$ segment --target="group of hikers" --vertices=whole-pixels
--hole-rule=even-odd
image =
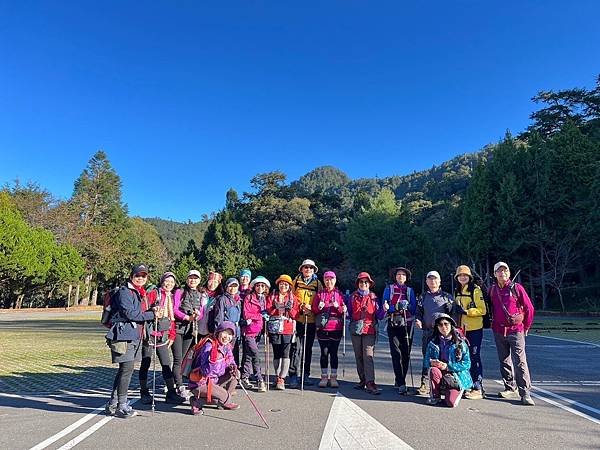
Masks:
[[[421,328],[423,359],[419,395],[428,395],[427,403],[433,405],[443,402],[451,407],[457,406],[461,398],[480,399],[484,397],[481,349],[484,328],[492,327],[505,389],[498,394],[503,398],[520,398],[523,405],[535,405],[529,393],[531,384],[525,350],[525,337],[533,322],[534,308],[523,286],[511,280],[509,266],[502,261],[494,265],[495,280],[488,291],[465,264],[456,268],[456,289],[454,293],[443,292],[439,272],[431,271],[426,274],[426,290],[418,297],[408,284],[412,274],[406,267],[396,267],[390,271],[392,282],[386,286],[380,300],[373,291],[375,283],[369,272],[361,272],[356,276],[354,292],[338,290],[336,273],[330,270],[323,273],[322,281],[317,277],[318,267],[312,259],[305,259],[299,267],[297,277],[281,274],[272,286],[268,279],[260,275],[253,279],[250,269],[242,269],[238,278],[223,279],[221,273],[210,272],[203,286],[199,270],[190,270],[183,286],[178,289],[175,273],[164,272],[157,287],[146,290],[149,269],[143,264],[134,266],[127,283],[114,292],[105,303],[103,323],[109,328],[106,337],[113,363],[119,363],[110,399],[105,408],[106,414],[126,418],[136,414],[128,401],[128,390],[135,364],[140,361],[139,378],[142,403],[154,405],[154,384],[150,393],[148,374],[152,360],[159,360],[166,389],[166,403],[180,404],[189,401],[193,415],[202,414],[204,404],[230,410],[240,408],[232,399],[237,385],[260,393],[270,389],[303,388],[313,384],[310,375],[313,343],[316,337],[321,351],[319,388],[338,388],[339,348],[345,341],[346,329],[350,332],[359,381],[354,388],[376,396],[381,392],[375,381],[374,355],[380,320],[386,327],[395,379],[395,387],[400,395],[408,394],[407,381],[414,329]]]

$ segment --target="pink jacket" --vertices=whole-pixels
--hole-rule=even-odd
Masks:
[[[492,329],[495,333],[506,334],[528,331],[532,325],[534,317],[534,307],[528,295],[522,285],[518,283],[514,283],[514,287],[518,298],[514,297],[509,288],[510,280],[502,289],[496,283],[490,288],[489,293],[492,305],[493,316]],[[523,313],[523,323],[511,326],[507,326],[506,314],[502,305],[504,305],[509,315],[512,315],[521,312]]]
[[[242,321],[239,322],[242,327],[242,335],[251,337],[259,335],[263,329],[263,319],[262,315],[263,311],[266,311],[266,296],[264,296],[262,301],[260,301],[256,293],[253,292],[246,295],[243,301],[242,308]],[[246,320],[250,319],[251,321],[250,325],[246,325]]]
[[[330,292],[324,290],[317,293],[313,299],[311,306],[312,312],[317,315],[325,312],[329,314],[329,319],[322,331],[335,331],[342,330],[344,325],[343,321],[344,315],[343,309],[344,305],[344,298],[337,288],[334,288],[334,290]],[[319,308],[320,302],[324,303],[323,308]],[[333,304],[337,302],[337,307]]]

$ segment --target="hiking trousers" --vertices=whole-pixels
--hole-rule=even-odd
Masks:
[[[390,351],[395,378],[395,387],[406,386],[406,376],[409,368],[410,356],[412,341],[410,334],[411,326],[390,326],[388,322],[387,331],[389,342]]]
[[[374,351],[376,336],[374,335],[353,335],[351,336],[356,363],[357,367],[357,371],[360,381],[364,383],[375,381],[374,360]]]
[[[235,391],[237,384],[237,379],[227,371],[227,372],[218,379],[217,383],[213,383],[211,387],[211,395],[213,403],[219,402],[224,404],[229,402],[231,394]],[[208,384],[203,384],[192,391],[197,398],[207,398],[208,390]]]
[[[256,336],[243,336],[242,378],[247,378],[251,375],[255,375],[258,382],[263,381],[261,370],[261,362],[259,345],[261,340],[261,335]]]
[[[505,337],[503,334],[495,333],[494,334],[498,357],[500,364],[500,370],[505,389],[514,390],[518,388],[519,394],[522,397],[530,392],[531,386],[531,380],[526,357],[525,346],[525,336],[523,332],[509,333]]]
[[[305,355],[304,362],[305,366],[304,371],[304,376],[309,378],[312,355],[312,349],[316,335],[316,327],[315,323],[308,323],[306,336],[304,336],[304,324],[298,321],[296,331],[296,342],[292,343],[290,351],[291,364],[290,365],[289,374],[293,376],[300,376],[302,371],[302,356],[303,346],[306,338],[305,349]]]

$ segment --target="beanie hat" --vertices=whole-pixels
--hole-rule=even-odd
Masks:
[[[249,269],[245,268],[241,270],[239,275],[240,277],[245,276],[249,276],[247,277],[251,278],[251,271]]]
[[[234,284],[238,286],[239,288],[239,283],[237,279],[232,277],[233,278],[228,278],[225,284],[225,288],[227,288],[232,285]]]
[[[236,329],[235,324],[229,321],[224,321],[215,329],[215,334],[217,334],[222,331],[229,330],[232,332],[234,337],[236,336]]]
[[[177,282],[177,280],[175,274],[172,272],[165,272],[161,277],[160,279],[160,283],[158,284],[162,285],[165,280],[170,277],[172,277],[174,280],[176,284]]]

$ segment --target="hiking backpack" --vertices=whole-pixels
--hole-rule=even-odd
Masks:
[[[119,289],[118,287],[109,290],[104,293],[103,300],[103,306],[102,313],[100,321],[103,326],[107,328],[111,328],[112,324],[111,320],[113,315],[112,306],[114,299]]]

